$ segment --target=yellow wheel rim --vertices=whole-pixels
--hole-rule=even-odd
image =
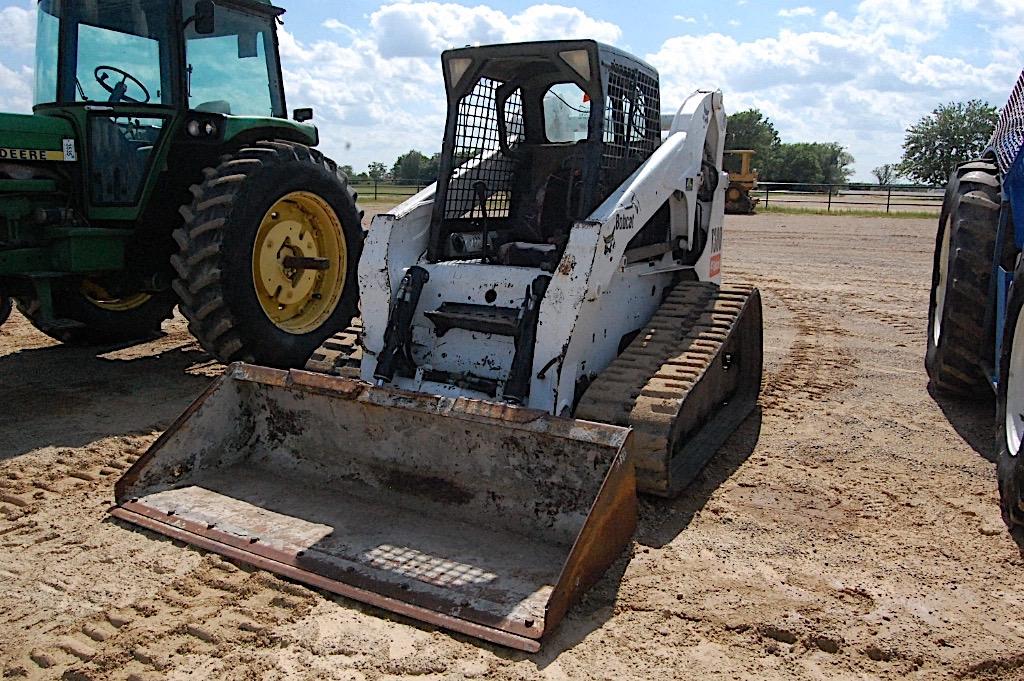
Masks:
[[[337,214],[323,198],[310,192],[292,192],[279,199],[263,217],[254,243],[252,261],[253,280],[258,300],[265,314],[280,330],[297,335],[311,332],[323,324],[335,310],[341,298],[347,274],[347,243]],[[287,258],[301,258],[311,263],[326,261],[324,269],[286,267]]]
[[[85,280],[81,283],[80,289],[83,296],[93,305],[103,310],[115,312],[125,312],[137,309],[149,301],[152,295],[144,293],[138,293],[134,295],[122,298],[118,298],[110,294],[105,288],[93,281]]]

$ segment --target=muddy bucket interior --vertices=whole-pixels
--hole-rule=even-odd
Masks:
[[[555,627],[574,598],[596,581],[629,541],[636,524],[635,478],[628,450],[629,429],[553,417],[535,411],[482,402],[399,392],[337,377],[235,364],[217,380],[121,479],[116,487],[118,517],[244,562],[414,618],[516,648],[535,652],[541,638]]]

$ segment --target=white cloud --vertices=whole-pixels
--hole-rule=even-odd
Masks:
[[[371,29],[358,36],[349,26],[334,18],[323,23],[328,30],[346,34],[346,45],[330,40],[303,42],[287,31],[281,31],[281,50],[288,100],[292,106],[314,106],[326,154],[360,169],[373,160],[390,164],[398,155],[416,147],[427,154],[440,149],[446,112],[446,103],[439,57],[442,50],[463,45],[562,38],[593,38],[614,44],[621,38],[621,30],[610,22],[599,20],[574,7],[546,4],[533,5],[516,14],[509,14],[487,7],[435,2],[408,2],[383,5],[368,17]]]
[[[816,10],[812,7],[806,6],[797,7],[788,9],[780,9],[778,13],[779,16],[785,18],[792,18],[809,16],[813,16],[816,14]]]
[[[545,4],[530,6],[519,14],[511,15],[483,5],[471,7],[452,3],[416,2],[385,5],[370,15],[370,25],[379,53],[384,57],[436,57],[444,49],[467,45],[549,39],[592,38],[611,43],[618,42],[622,30],[614,24],[592,18],[578,8]]]
[[[850,18],[831,12],[823,18],[824,30],[801,32],[782,30],[775,36],[741,42],[725,34],[681,35],[666,40],[659,49],[645,57],[661,71],[664,108],[676,107],[694,88],[714,86],[723,89],[728,112],[757,107],[774,121],[785,141],[838,141],[849,148],[857,160],[858,177],[867,177],[870,168],[899,159],[905,128],[943,102],[980,98],[1001,106],[1017,78],[1024,58],[1020,44],[995,36],[995,42],[967,58],[929,50],[928,40],[941,34],[959,11],[950,0],[863,0]],[[1017,0],[994,0],[1001,3],[999,12],[1024,14]],[[978,0],[977,15],[992,14],[991,6]]]
[[[669,111],[696,87],[721,86],[730,112],[756,106],[772,118],[787,141],[841,141],[854,153],[861,178],[873,167],[898,158],[905,127],[943,102],[977,97],[1002,105],[1024,62],[1024,0],[861,0],[852,11],[823,13],[813,31],[782,30],[771,36],[741,41],[722,33],[676,36],[648,50],[646,58],[661,70],[664,108]],[[623,37],[619,27],[572,5],[538,4],[514,11],[501,11],[485,5],[416,0],[383,4],[365,17],[348,16],[324,20],[321,40],[302,40],[282,30],[281,43],[289,105],[314,106],[326,153],[359,169],[375,159],[386,163],[413,147],[429,153],[440,149],[446,106],[438,54],[445,48],[470,44],[554,38],[593,37],[605,42],[642,44],[645,35]],[[31,63],[35,29],[34,0],[6,0],[15,5],[0,9],[6,40],[0,54],[0,101],[8,111],[30,111],[32,83]],[[680,34],[704,24],[698,9],[672,17]],[[987,32],[986,40],[960,46],[956,29],[969,24]],[[803,0],[791,0],[790,14],[818,6]],[[730,33],[741,13],[720,27]],[[735,7],[757,4],[736,0]]]
[[[33,70],[28,67],[22,67],[15,69],[10,69],[0,62],[0,99],[3,103],[2,110],[13,112],[29,112],[32,104]]]
[[[954,0],[861,0],[852,19],[848,19],[831,10],[822,18],[825,27],[840,34],[902,39],[911,44],[921,44],[937,38],[948,26],[948,18],[953,9]]]
[[[34,9],[10,6],[0,9],[0,26],[4,26],[4,41],[5,49],[20,50],[28,51],[34,49],[36,28],[36,17]]]
[[[348,34],[353,36],[359,34],[356,30],[336,19],[332,18],[323,22],[323,27],[329,30]]]

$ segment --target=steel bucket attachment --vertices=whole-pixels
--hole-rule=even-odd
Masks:
[[[536,652],[542,637],[559,623],[573,599],[593,584],[628,544],[636,524],[635,476],[627,448],[632,436],[630,429],[550,416],[541,412],[484,402],[400,392],[338,377],[236,364],[217,380],[117,483],[114,516],[225,556],[397,613],[514,648]]]

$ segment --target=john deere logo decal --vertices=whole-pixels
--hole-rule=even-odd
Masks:
[[[20,149],[0,147],[0,161],[47,161],[70,162],[77,161],[77,157],[74,140],[70,139],[64,139],[61,150]]]

